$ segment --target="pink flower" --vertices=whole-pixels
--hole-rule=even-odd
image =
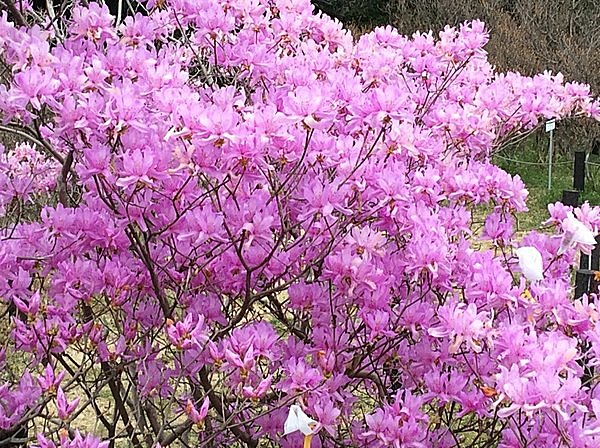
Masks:
[[[69,402],[66,397],[65,393],[60,386],[57,391],[56,404],[59,418],[64,421],[67,420],[77,407],[81,399],[77,398]]]
[[[272,382],[272,375],[269,375],[268,377],[260,381],[257,387],[248,386],[244,386],[242,390],[244,397],[254,400],[260,400],[267,392],[271,388]]]
[[[439,338],[443,338],[450,337],[451,343],[448,349],[449,353],[453,354],[460,350],[462,343],[466,342],[474,352],[478,353],[482,351],[484,341],[491,333],[491,323],[487,312],[483,311],[478,313],[477,306],[473,303],[466,305],[453,300],[438,309],[438,315],[440,319],[440,325],[429,328],[428,332],[432,337]]]
[[[65,372],[63,371],[56,375],[55,374],[51,364],[47,364],[43,374],[37,378],[40,386],[43,392],[53,395],[57,393],[57,390],[61,390],[59,386],[65,376]]]
[[[203,429],[204,421],[207,415],[210,403],[208,395],[203,401],[199,409],[197,409],[194,402],[190,399],[187,400],[184,410],[190,421],[199,427]]]
[[[297,359],[291,359],[285,363],[285,368],[287,372],[287,378],[280,383],[279,386],[284,392],[293,393],[299,391],[306,391],[317,385],[322,379],[322,375],[317,369],[309,367],[303,360]]]
[[[564,233],[558,253],[560,255],[564,253],[572,247],[576,246],[586,253],[590,253],[596,243],[595,234],[584,224],[574,216],[572,212],[568,212],[566,217],[561,223]]]
[[[154,156],[149,152],[143,152],[137,149],[132,152],[123,156],[123,169],[121,177],[116,181],[116,185],[122,187],[126,187],[137,184],[138,182],[149,185],[152,185],[158,176],[156,169]]]
[[[321,402],[315,403],[313,407],[315,415],[321,427],[329,433],[332,437],[336,437],[337,433],[336,428],[341,411],[335,407],[334,403],[330,400],[322,400]]]
[[[185,350],[194,347],[203,347],[208,340],[206,333],[205,319],[201,315],[196,318],[190,313],[180,322],[167,321],[166,330],[167,335],[172,344],[179,350]]]

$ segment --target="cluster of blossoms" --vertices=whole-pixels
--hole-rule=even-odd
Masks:
[[[56,160],[46,157],[33,145],[27,142],[23,142],[16,145],[14,149],[6,150],[0,143],[0,210],[4,211],[7,205],[16,199],[20,202],[32,200],[32,196],[47,193],[55,188],[61,165]]]
[[[388,26],[355,39],[339,22],[314,12],[309,0],[148,0],[147,11],[117,23],[104,5],[74,6],[66,22],[17,27],[0,12],[0,56],[8,77],[0,86],[1,128],[27,140],[3,156],[0,167],[4,203],[48,193],[49,203],[34,220],[5,219],[0,241],[0,305],[8,317],[2,360],[16,373],[0,386],[0,432],[29,427],[28,437],[43,448],[111,447],[124,438],[134,446],[300,446],[439,447],[591,447],[600,446],[600,402],[594,370],[600,358],[600,316],[590,297],[573,298],[569,279],[578,250],[589,251],[600,226],[600,208],[550,205],[549,231],[515,239],[513,214],[526,211],[527,192],[522,181],[491,164],[490,155],[502,143],[534,129],[547,118],[585,117],[600,120],[600,104],[586,86],[546,73],[529,78],[516,73],[496,74],[486,57],[487,32],[478,20],[433,34],[400,35]],[[473,224],[483,205],[492,205],[480,236]],[[79,197],[55,202],[55,190],[77,187]],[[88,414],[95,415],[95,428],[84,425]],[[491,241],[492,248],[477,250],[483,238]]]

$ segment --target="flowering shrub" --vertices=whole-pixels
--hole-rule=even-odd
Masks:
[[[550,205],[549,233],[532,232],[516,243],[512,215],[526,210],[525,184],[490,163],[490,154],[501,145],[534,129],[548,117],[600,117],[600,103],[591,98],[587,87],[547,73],[530,78],[514,73],[496,74],[486,59],[484,25],[476,21],[432,35],[401,36],[390,28],[379,28],[355,41],[339,22],[314,14],[308,0],[147,1],[148,14],[129,17],[117,26],[104,5],[74,6],[67,21],[17,28],[0,14],[0,54],[7,69],[0,90],[1,129],[24,141],[1,159],[2,203],[27,201],[46,192],[52,193],[37,219],[5,218],[0,247],[0,293],[7,328],[0,363],[6,370],[0,392],[0,430],[29,426],[29,438],[41,447],[111,447],[124,441],[134,446],[300,446],[445,447],[599,446],[600,404],[593,372],[600,355],[600,324],[593,300],[571,297],[570,274],[578,250],[591,250],[590,239],[600,228],[600,208]],[[491,211],[482,224],[473,215],[485,203]],[[486,238],[492,248],[476,250]]]

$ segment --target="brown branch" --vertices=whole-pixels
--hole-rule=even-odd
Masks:
[[[143,448],[138,438],[125,407],[125,405],[121,395],[121,386],[116,370],[106,361],[101,361],[101,372],[105,375],[115,403],[115,412],[120,415],[130,440],[135,448]],[[93,312],[91,307],[84,303],[82,306],[85,322],[93,321]],[[114,448],[115,444],[114,438],[111,438],[109,446],[110,448]]]
[[[200,381],[202,386],[208,395],[211,404],[220,415],[224,416],[227,421],[231,418],[231,412],[225,407],[223,407],[221,397],[218,396],[213,389],[205,367],[200,370],[199,375]],[[256,448],[258,445],[258,441],[254,439],[236,426],[231,426],[229,428],[233,434],[249,448]],[[201,397],[196,396],[199,391],[195,391],[194,398],[200,401]]]
[[[26,131],[26,129],[18,127],[9,126],[0,125],[0,130],[8,133],[12,133],[19,136],[24,138],[41,147],[47,152],[56,160],[62,165],[64,162],[64,158],[57,152],[46,142],[40,139]]]
[[[60,175],[57,182],[57,187],[59,199],[60,203],[65,207],[69,207],[69,199],[67,193],[67,178],[72,166],[74,157],[73,156],[73,150],[70,150],[66,157],[62,167]]]
[[[193,421],[189,420],[181,424],[174,429],[173,432],[159,441],[160,445],[163,447],[169,446],[171,444],[180,437],[188,430],[192,427],[192,422]]]
[[[25,19],[21,13],[12,0],[1,0],[1,4],[2,2],[6,7],[10,13],[11,16],[15,23],[20,26],[27,26]]]
[[[141,241],[134,227],[130,224],[128,225],[126,233],[133,247],[138,254],[141,260],[146,267],[150,277],[154,292],[158,301],[165,318],[170,318],[172,314],[172,310],[168,306],[167,300],[163,293],[158,276],[154,268],[153,260],[151,259],[149,247],[146,240]]]

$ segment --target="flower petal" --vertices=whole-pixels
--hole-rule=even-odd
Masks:
[[[517,248],[516,252],[519,262],[519,266],[524,276],[531,282],[537,281],[543,279],[543,261],[541,253],[534,247],[528,246]]]
[[[284,436],[299,430],[299,427],[297,411],[300,408],[296,405],[292,405],[289,412],[288,416],[284,424]]]
[[[314,434],[315,430],[319,423],[307,416],[298,405],[292,405],[287,418],[284,424],[284,436],[299,430],[306,436]]]

